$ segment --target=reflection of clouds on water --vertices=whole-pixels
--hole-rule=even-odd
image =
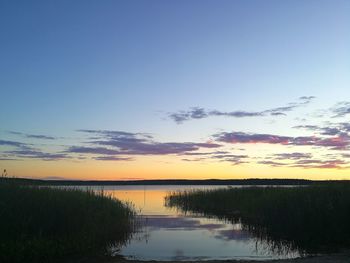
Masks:
[[[221,229],[225,227],[227,225],[223,224],[216,224],[212,223],[210,224],[205,224],[201,223],[201,221],[197,219],[180,217],[158,216],[154,216],[150,217],[147,217],[143,218],[143,223],[145,227],[149,227],[156,230],[158,229],[177,230],[181,229],[182,230],[189,230],[187,231],[194,230],[205,229],[209,231],[217,229]]]
[[[196,189],[218,188],[210,186],[122,186],[109,187],[103,189],[113,196],[125,201],[131,201],[136,207],[141,209],[137,222],[138,227],[129,243],[120,248],[120,254],[130,259],[151,260],[162,260],[187,261],[218,259],[226,260],[235,258],[248,260],[255,259],[271,259],[295,257],[300,256],[296,254],[278,253],[282,251],[273,247],[274,243],[271,244],[267,241],[256,237],[257,235],[248,229],[239,221],[234,221],[223,218],[220,219],[213,216],[203,216],[199,214],[189,213],[183,212],[174,208],[170,209],[164,206],[164,197],[171,191],[197,188]]]
[[[200,220],[195,218],[176,217],[166,216],[151,216],[143,218],[143,226],[149,228],[149,230],[162,230],[160,229],[169,230],[183,230],[188,231],[201,230],[206,230],[212,233],[215,239],[226,241],[235,240],[241,240],[241,241],[254,239],[252,235],[249,231],[243,230],[237,226],[242,226],[239,224],[229,225],[230,229],[227,229],[228,225],[227,224],[213,223],[204,223]]]
[[[121,254],[130,259],[152,260],[150,259],[182,261],[186,260],[231,259],[233,258],[250,260],[254,258],[261,259],[295,258],[301,255],[292,251],[277,249],[270,243],[265,240],[257,238],[241,224],[234,224],[225,222],[215,219],[210,219],[203,217],[187,217],[175,215],[149,215],[140,217],[142,227],[138,233],[128,245],[121,250]]]
[[[226,241],[231,240],[248,240],[252,238],[252,236],[249,232],[242,230],[230,229],[226,229],[228,230],[221,230],[217,231],[217,235],[215,235],[215,238],[220,239],[222,239]]]

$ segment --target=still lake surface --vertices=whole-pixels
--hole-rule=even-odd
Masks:
[[[188,185],[184,186],[174,185],[168,186],[164,185],[158,186],[147,185],[145,186],[90,186],[86,188],[98,191],[102,189],[107,193],[120,200],[133,203],[138,212],[140,221],[142,226],[132,237],[127,244],[119,249],[118,253],[129,259],[150,260],[203,260],[218,259],[222,260],[227,259],[251,259],[260,260],[290,258],[300,257],[299,253],[288,248],[275,250],[267,241],[256,238],[253,234],[243,228],[241,224],[237,224],[217,219],[189,213],[184,213],[173,208],[169,208],[165,206],[164,198],[169,192],[193,189],[212,189],[226,187],[228,186],[218,186]]]

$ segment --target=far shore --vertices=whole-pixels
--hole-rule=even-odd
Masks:
[[[19,178],[3,178],[3,180],[8,180],[15,181],[23,185],[50,185],[73,186],[117,186],[150,185],[225,185],[229,186],[256,185],[304,185],[327,184],[348,183],[350,184],[350,180],[317,180],[295,179],[292,178],[288,179],[280,179],[276,178],[266,179],[255,178],[247,179],[181,179],[163,179],[141,180],[67,180],[58,180]]]

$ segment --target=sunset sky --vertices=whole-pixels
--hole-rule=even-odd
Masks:
[[[26,1],[0,1],[0,170],[7,169],[10,176],[37,178],[53,178],[109,180],[175,178],[198,179],[275,178],[350,179],[350,0],[314,0],[271,1],[267,0],[205,1]]]

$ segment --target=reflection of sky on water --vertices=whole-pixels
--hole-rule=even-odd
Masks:
[[[218,224],[210,223],[206,224],[201,222],[201,220],[187,217],[183,217],[157,216],[146,216],[142,218],[142,222],[149,228],[153,230],[158,230],[162,229],[171,230],[198,230],[200,229],[213,230],[221,228],[225,226],[224,224]]]
[[[121,248],[121,254],[128,258],[134,258],[144,260],[184,260],[217,259],[261,259],[261,260],[282,258],[297,257],[298,252],[286,252],[281,254],[281,252],[271,251],[271,246],[266,242],[256,238],[239,224],[233,224],[213,218],[209,218],[188,214],[184,214],[174,209],[170,209],[164,206],[164,198],[167,193],[184,189],[205,188],[216,188],[219,186],[108,186],[103,188],[105,192],[124,201],[132,202],[141,215],[140,220],[142,227],[133,237],[127,245]],[[93,189],[101,189],[97,187]]]

